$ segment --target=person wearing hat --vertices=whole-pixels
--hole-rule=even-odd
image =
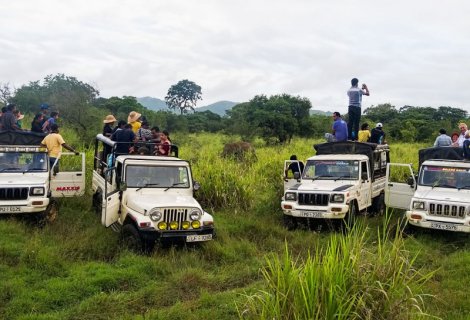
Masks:
[[[48,113],[49,109],[49,105],[45,103],[41,103],[43,104],[40,104],[40,114],[41,112],[43,116],[41,126],[41,128],[48,119],[49,118]]]
[[[135,135],[137,133],[141,126],[141,122],[139,120],[141,116],[141,114],[135,111],[131,111],[129,114],[128,119],[128,124],[130,124]]]
[[[386,144],[385,139],[385,134],[383,130],[383,124],[379,122],[380,123],[377,123],[375,128],[371,130],[371,134],[370,141],[371,143],[382,144]]]
[[[448,136],[445,129],[441,128],[439,131],[439,135],[436,139],[434,145],[434,147],[440,147],[451,146],[452,144],[452,142],[451,137]]]
[[[104,125],[102,134],[106,137],[109,138],[111,137],[114,131],[113,127],[115,122],[117,121],[115,117],[112,115],[107,115],[103,121]]]

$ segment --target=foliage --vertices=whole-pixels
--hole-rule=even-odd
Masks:
[[[9,83],[0,83],[0,102],[4,104],[5,106],[11,100],[12,94],[11,90],[10,85]]]
[[[243,135],[249,140],[257,133],[265,139],[275,138],[278,142],[282,143],[290,141],[294,135],[305,136],[310,136],[312,133],[312,124],[310,121],[309,111],[311,107],[310,101],[307,98],[295,97],[285,94],[280,95],[275,95],[268,98],[263,95],[256,96],[247,103],[243,103],[235,106],[228,113],[231,119],[230,123],[231,125],[230,132]]]
[[[202,99],[201,87],[195,83],[186,79],[180,81],[176,84],[170,87],[166,96],[165,100],[170,110],[171,109],[179,109],[181,115],[188,112],[190,110],[194,111],[197,101]]]
[[[306,258],[291,256],[287,244],[283,257],[274,254],[270,255],[262,272],[267,288],[247,297],[247,308],[241,313],[241,318],[260,319],[409,319],[424,315],[424,301],[421,292],[425,283],[432,277],[433,273],[425,273],[415,268],[417,256],[410,256],[398,231],[390,240],[387,234],[387,222],[385,228],[378,231],[378,249],[365,249],[367,232],[363,225],[357,225],[344,236],[335,234],[331,236],[326,246],[316,249],[313,253],[309,252]]]

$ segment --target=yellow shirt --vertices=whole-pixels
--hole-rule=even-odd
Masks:
[[[41,143],[41,144],[46,145],[50,157],[59,158],[62,151],[62,146],[65,142],[63,138],[60,134],[56,133],[51,133],[45,137]]]
[[[131,125],[132,129],[132,130],[136,135],[141,126],[141,122],[139,121],[136,121],[128,123]]]
[[[371,134],[369,130],[359,130],[358,135],[358,142],[367,142],[371,136]]]

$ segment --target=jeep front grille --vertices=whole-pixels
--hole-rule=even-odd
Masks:
[[[21,187],[19,188],[0,188],[0,200],[24,200],[28,198],[29,188],[27,187]]]
[[[434,203],[430,203],[429,206],[429,214],[433,216],[438,216],[455,218],[462,219],[465,217],[465,206],[461,206],[444,204]]]
[[[323,206],[327,206],[329,201],[329,194],[317,194],[303,193],[299,193],[298,198],[298,203],[301,205],[310,205]]]
[[[182,230],[182,222],[184,221],[188,221],[188,213],[189,209],[187,208],[168,208],[163,210],[163,221],[167,223],[169,227],[170,222],[176,221],[178,224],[178,228],[175,230]]]

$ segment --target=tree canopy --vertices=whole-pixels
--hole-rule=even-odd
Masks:
[[[201,87],[195,83],[191,81],[187,80],[180,80],[177,84],[173,85],[169,88],[168,92],[165,98],[166,103],[169,109],[179,109],[181,115],[191,110],[194,111],[197,101],[202,99]]]

